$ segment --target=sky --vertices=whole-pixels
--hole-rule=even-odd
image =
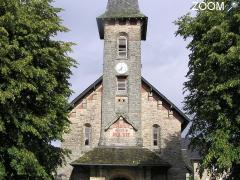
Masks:
[[[148,23],[147,40],[142,42],[142,76],[146,79],[178,107],[182,110],[184,97],[183,92],[183,83],[187,80],[185,76],[188,70],[189,52],[186,48],[187,43],[180,37],[176,37],[175,34],[177,27],[173,22],[188,12],[193,11],[190,9],[193,4],[193,0],[169,0],[165,1],[159,0],[139,0],[139,4],[141,12],[148,16]],[[77,68],[72,69],[73,74],[70,80],[71,88],[74,92],[70,99],[71,100],[78,95],[102,75],[103,65],[103,40],[100,40],[96,21],[96,17],[104,13],[107,5],[107,0],[55,0],[54,6],[65,9],[59,15],[63,21],[62,24],[71,30],[67,33],[58,34],[57,39],[74,42],[76,44],[73,48],[73,52],[69,55],[75,59],[78,63]]]

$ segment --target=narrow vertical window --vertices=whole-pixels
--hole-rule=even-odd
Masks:
[[[127,56],[127,38],[124,36],[120,36],[118,40],[118,56],[124,58],[128,57]]]
[[[155,124],[154,126],[153,124],[153,146],[159,146],[159,126]]]
[[[126,92],[127,90],[127,77],[125,76],[121,76],[117,77],[117,88],[118,92]]]
[[[91,142],[91,125],[89,124],[85,124],[85,133],[84,131],[85,135],[84,133],[85,137],[85,141],[84,139],[85,146],[89,146]]]

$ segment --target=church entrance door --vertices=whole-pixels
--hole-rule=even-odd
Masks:
[[[128,178],[122,177],[117,177],[112,180],[130,180]]]

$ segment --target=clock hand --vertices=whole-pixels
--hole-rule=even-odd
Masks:
[[[119,71],[122,71],[122,66],[120,66],[119,69]]]

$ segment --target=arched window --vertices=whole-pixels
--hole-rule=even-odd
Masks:
[[[84,132],[85,130],[84,135],[85,137],[84,142],[85,146],[89,146],[91,142],[91,134],[92,128],[91,130],[91,125],[87,123],[88,124],[85,124]]]
[[[122,58],[127,58],[127,37],[125,36],[120,36],[118,39],[118,56]]]
[[[155,124],[153,126],[153,146],[158,147],[159,145],[159,139],[160,129],[159,125]]]

